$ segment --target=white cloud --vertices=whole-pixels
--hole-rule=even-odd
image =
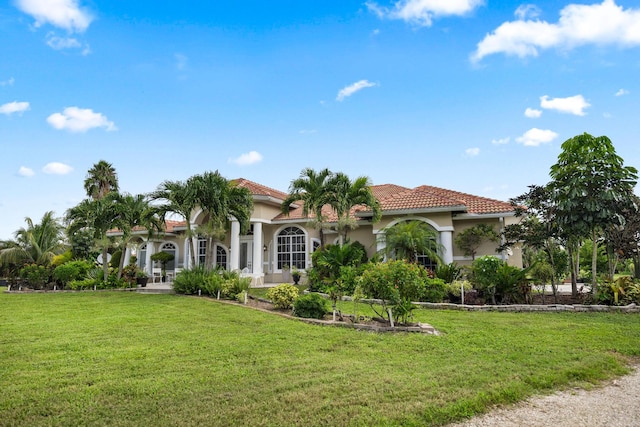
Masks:
[[[182,71],[186,69],[188,64],[188,60],[187,56],[184,55],[179,53],[173,54],[176,61],[176,68],[181,71]]]
[[[354,83],[340,90],[336,98],[337,101],[342,101],[346,98],[361,90],[365,88],[377,86],[377,83],[373,83],[366,80],[361,80]]]
[[[14,102],[7,103],[0,106],[0,114],[10,115],[14,113],[21,113],[25,111],[29,110],[30,106],[29,102],[18,102],[14,101]]]
[[[540,145],[549,143],[558,137],[557,133],[550,130],[544,130],[536,128],[532,128],[516,139],[517,142],[522,144],[526,146],[532,146],[536,147]]]
[[[90,24],[93,18],[86,8],[80,7],[78,0],[16,0],[16,6],[25,13],[32,16],[35,20],[35,26],[39,27],[47,23],[70,32],[82,32],[86,30]]]
[[[108,120],[107,117],[90,109],[83,109],[76,107],[66,107],[62,113],[54,113],[47,118],[47,122],[56,129],[61,130],[67,130],[71,132],[85,132],[93,128],[104,128],[108,131],[115,131],[117,128],[114,123]]]
[[[530,108],[526,108],[524,115],[529,118],[538,118],[542,115],[542,111],[540,110]]]
[[[21,176],[26,177],[30,177],[35,175],[35,173],[33,170],[33,169],[23,166],[22,165],[19,169],[18,174]]]
[[[465,150],[465,154],[470,157],[473,157],[479,155],[480,151],[480,148],[475,147],[473,148],[469,148]]]
[[[477,50],[470,56],[473,62],[479,61],[484,57],[492,54],[503,53],[520,57],[537,56],[540,50],[552,48],[558,48],[566,50],[572,49],[582,45],[593,44],[601,46],[614,45],[621,47],[632,47],[640,45],[640,9],[624,9],[616,4],[614,0],[605,0],[600,4],[587,5],[577,4],[569,4],[561,10],[559,21],[554,23],[538,20],[519,20],[511,22],[505,22],[488,35],[477,45]]]
[[[504,145],[509,143],[510,141],[510,137],[504,137],[506,138],[494,139],[492,140],[492,144],[497,145]]]
[[[76,38],[70,37],[58,37],[52,33],[47,34],[47,39],[46,44],[54,49],[59,50],[73,48],[78,48],[82,46],[80,42]]]
[[[518,7],[514,13],[515,16],[520,20],[537,18],[540,15],[541,11],[536,5],[532,4],[523,4]]]
[[[73,168],[70,166],[62,163],[56,162],[52,162],[45,165],[42,169],[42,171],[47,174],[61,175],[65,175],[73,171]]]
[[[540,106],[545,109],[555,110],[562,113],[567,113],[581,116],[585,115],[584,109],[585,109],[591,106],[584,98],[582,95],[578,95],[565,98],[554,98],[550,99],[547,95],[540,97]]]
[[[0,81],[0,86],[13,86],[15,79],[12,77],[7,80],[3,81]]]
[[[368,9],[380,18],[395,19],[403,20],[407,22],[423,26],[431,26],[433,18],[445,16],[461,16],[470,12],[484,3],[484,0],[400,0],[395,2],[392,8],[381,6],[371,0],[365,3]]]
[[[229,163],[234,163],[238,165],[243,166],[255,164],[260,162],[263,160],[263,156],[259,152],[255,151],[251,151],[241,155],[237,158],[233,159],[229,159]]]
[[[615,96],[621,96],[626,95],[630,93],[628,90],[620,88],[615,94]]]

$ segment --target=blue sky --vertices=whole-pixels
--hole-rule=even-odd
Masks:
[[[180,180],[208,170],[219,170],[227,179],[242,177],[285,191],[305,166],[369,176],[374,184],[393,183],[410,187],[428,184],[504,200],[525,192],[527,185],[546,183],[563,141],[582,132],[609,136],[627,165],[640,167],[640,101],[640,7],[637,2],[618,0],[572,2],[540,1],[533,3],[487,0],[316,1],[278,0],[153,2],[112,0],[13,0],[0,5],[0,239],[10,238],[28,216],[37,221],[48,209],[60,216],[85,196],[82,185],[87,170],[101,158],[115,165],[123,192],[148,193],[165,179]]]

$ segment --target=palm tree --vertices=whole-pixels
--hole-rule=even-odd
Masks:
[[[209,255],[206,259],[211,260],[213,255],[211,251],[213,240],[220,237],[228,229],[229,219],[233,217],[240,223],[241,232],[245,233],[249,227],[249,222],[253,208],[253,198],[249,189],[238,186],[220,175],[218,171],[212,172],[208,171],[201,175],[195,175],[188,180],[188,185],[192,187],[198,204],[208,218],[206,223],[199,227],[199,231],[204,232],[208,240]]]
[[[64,228],[57,219],[52,211],[48,211],[43,216],[39,224],[33,222],[32,218],[26,217],[25,220],[28,226],[19,229],[15,233],[15,242],[4,242],[3,247],[0,251],[0,263],[5,264],[14,264],[19,265],[27,263],[34,263],[45,266],[49,265],[54,256],[63,252],[66,248],[64,241]]]
[[[292,204],[299,202],[303,202],[302,211],[304,216],[308,218],[310,213],[314,213],[314,218],[313,222],[319,231],[320,247],[324,248],[324,238],[325,218],[322,213],[322,208],[328,201],[328,190],[327,186],[330,179],[333,175],[327,168],[317,172],[311,168],[304,168],[299,177],[291,182],[289,189],[289,196],[281,203],[281,210],[283,214],[288,215]]]
[[[378,201],[374,196],[370,188],[371,184],[370,179],[365,176],[360,176],[352,182],[346,174],[339,172],[330,179],[327,186],[329,191],[329,203],[335,211],[338,217],[337,227],[341,244],[346,240],[348,231],[357,227],[356,219],[350,216],[352,208],[359,205],[368,207],[372,212],[372,221],[375,222],[379,221],[381,217],[381,209]]]
[[[191,265],[195,265],[195,252],[191,244],[193,233],[191,226],[191,215],[198,205],[195,195],[194,187],[190,182],[176,181],[167,181],[161,183],[156,190],[149,194],[150,200],[160,200],[162,203],[157,208],[158,213],[164,222],[170,213],[178,214],[186,219],[186,239],[190,254],[191,261]]]
[[[119,191],[117,174],[114,167],[109,163],[101,159],[98,163],[94,164],[92,168],[88,170],[84,183],[85,190],[88,196],[95,200],[104,198],[109,192],[115,192]]]
[[[106,233],[111,229],[120,227],[120,210],[119,203],[120,197],[118,193],[108,193],[104,198],[92,200],[86,199],[67,211],[66,220],[69,224],[67,232],[71,235],[80,230],[91,230],[93,238],[101,249],[104,280],[106,282],[108,278],[108,250],[111,245]]]
[[[432,227],[424,222],[415,220],[413,221],[405,221],[398,223],[386,230],[384,237],[386,246],[384,250],[387,256],[397,259],[403,259],[416,264],[419,255],[425,255],[430,259],[440,263],[441,259],[440,255],[442,248],[438,241],[438,234]]]
[[[125,253],[131,238],[131,234],[135,227],[140,227],[146,229],[150,238],[154,233],[162,230],[162,222],[157,214],[156,209],[150,205],[145,196],[140,194],[137,195],[125,194],[118,198],[118,228],[123,232],[121,245],[123,254]],[[118,273],[118,278],[120,278],[124,267],[124,256],[121,255]]]

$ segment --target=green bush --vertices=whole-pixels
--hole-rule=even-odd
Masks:
[[[81,260],[79,261],[70,261],[55,268],[53,272],[53,278],[64,286],[73,280],[81,280],[87,278],[89,271],[94,267],[92,263],[88,261]]]
[[[41,265],[33,264],[28,264],[21,268],[19,273],[20,277],[27,280],[29,286],[35,289],[42,289],[49,280],[50,274],[50,270]]]
[[[528,271],[517,268],[509,265],[503,261],[493,256],[484,256],[476,259],[472,265],[470,279],[475,288],[478,289],[485,298],[490,298],[492,304],[518,302],[522,300],[526,296],[530,289],[526,275]]]
[[[444,300],[448,293],[448,287],[444,280],[439,278],[434,278],[427,277],[423,278],[424,282],[424,287],[419,297],[419,301],[426,302],[431,302],[438,303]]]
[[[309,318],[322,319],[325,314],[329,313],[328,301],[321,296],[315,293],[309,293],[296,299],[293,306],[294,307],[293,314],[296,316],[304,318]]]
[[[284,283],[269,289],[266,295],[267,299],[271,300],[276,308],[283,309],[287,309],[292,308],[294,302],[298,296],[299,291],[293,284]]]
[[[177,274],[173,282],[173,288],[176,293],[190,295],[197,294],[199,290],[206,292],[207,290],[207,280],[213,280],[220,276],[217,271],[208,269],[201,265],[198,265],[190,269],[184,269]],[[210,295],[214,295],[214,293],[209,293]]]
[[[74,280],[70,281],[67,285],[68,288],[74,290],[82,290],[93,289],[97,284],[96,279],[87,278],[86,279],[80,280]]]
[[[445,283],[450,284],[457,280],[461,278],[462,274],[462,267],[459,266],[454,262],[447,264],[439,264],[436,268],[435,272],[435,276],[440,279],[444,280]]]

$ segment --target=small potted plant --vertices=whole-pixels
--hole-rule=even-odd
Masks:
[[[136,274],[136,283],[142,287],[146,287],[148,280],[148,276],[146,272],[142,270],[138,270]]]
[[[298,285],[301,277],[301,272],[300,274],[299,270],[295,267],[294,266],[291,272],[291,276],[293,280],[295,285]]]

